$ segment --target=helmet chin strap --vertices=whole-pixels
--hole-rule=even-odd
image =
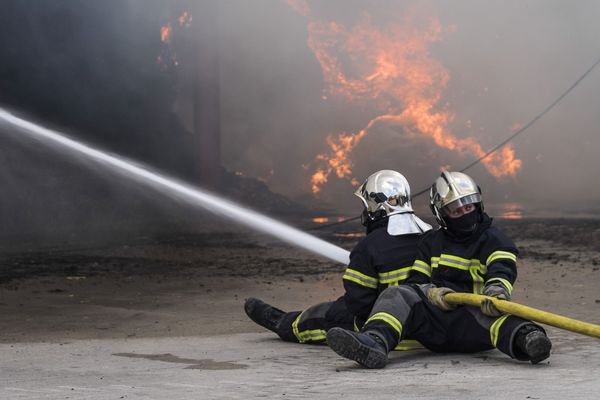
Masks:
[[[373,223],[381,220],[386,217],[386,213],[385,210],[379,210],[373,213],[369,213],[366,208],[362,210],[361,217],[361,224],[366,227]]]

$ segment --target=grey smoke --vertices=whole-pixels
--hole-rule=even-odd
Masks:
[[[180,49],[180,69],[166,74],[157,68],[156,57],[161,50],[159,31],[161,24],[176,17],[181,9],[201,2],[127,0],[95,2],[5,0],[0,6],[0,55],[0,102],[66,130],[75,136],[184,177],[193,167],[193,146],[189,145],[190,123],[186,110],[191,82],[187,80],[186,43],[194,40],[189,31],[179,30],[174,47]],[[253,177],[268,177],[271,189],[292,198],[310,196],[309,171],[301,167],[314,161],[315,154],[328,150],[324,141],[329,132],[350,132],[362,129],[374,114],[334,98],[322,99],[323,82],[320,66],[306,43],[308,22],[281,0],[228,0],[220,3],[219,17],[222,153],[225,168]],[[525,123],[552,101],[600,55],[597,20],[600,3],[592,1],[469,1],[447,2],[439,0],[422,3],[445,26],[456,26],[431,48],[432,54],[449,70],[450,82],[442,101],[456,115],[450,130],[459,137],[474,136],[488,149],[504,139],[516,123]],[[598,94],[600,72],[595,71],[568,98],[514,144],[523,166],[517,177],[498,181],[479,165],[468,172],[482,185],[488,206],[517,202],[530,212],[557,214],[597,210],[599,192],[594,183],[600,166],[597,127],[600,122]],[[128,187],[115,188],[114,179],[99,178],[53,155],[3,140],[0,146],[0,174],[3,196],[2,218],[10,222],[15,213],[34,224],[47,209],[52,211],[72,209],[73,221],[88,215],[79,198],[100,198],[106,209],[135,210]],[[414,191],[427,187],[444,164],[459,169],[475,158],[438,148],[425,138],[409,138],[400,130],[380,125],[354,151],[354,176],[361,180],[377,169],[394,168],[407,175]],[[340,21],[349,27],[367,12],[383,30],[413,2],[396,1],[366,2],[337,0],[311,3],[315,18]],[[343,213],[356,213],[360,203],[351,196],[352,184],[333,178],[315,202],[327,204]],[[414,200],[421,213],[427,213],[425,196]],[[26,204],[29,210],[17,210],[19,204]]]

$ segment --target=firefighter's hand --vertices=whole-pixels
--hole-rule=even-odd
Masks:
[[[431,287],[427,292],[427,297],[430,302],[437,307],[444,311],[448,311],[456,309],[456,305],[451,304],[446,302],[443,298],[444,295],[450,293],[454,293],[454,290],[446,287]]]
[[[497,298],[503,300],[510,300],[510,296],[504,287],[500,285],[488,285],[484,290],[484,295]],[[498,310],[491,300],[486,299],[481,302],[481,309],[482,313],[488,316],[493,317],[497,317],[503,314],[502,312]]]

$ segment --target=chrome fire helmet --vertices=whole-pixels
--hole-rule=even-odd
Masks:
[[[410,187],[405,177],[398,172],[391,170],[381,170],[370,175],[358,188],[354,194],[361,199],[365,207],[367,216],[373,221],[395,214],[413,211],[410,199]]]
[[[478,204],[481,213],[484,209],[483,201],[481,194],[481,190],[474,180],[464,173],[444,171],[436,180],[432,186],[430,192],[430,207],[437,221],[443,228],[447,227],[444,217],[446,216],[446,211],[453,211],[467,204]]]

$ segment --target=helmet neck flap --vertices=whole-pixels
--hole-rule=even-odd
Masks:
[[[392,170],[381,170],[369,176],[362,185],[360,185],[354,194],[360,198],[365,208],[364,217],[373,221],[387,217],[391,215],[408,212],[413,212],[410,200],[410,187],[405,177],[401,174]]]
[[[381,170],[368,177],[362,185],[353,193],[362,200],[364,207],[361,217],[361,222],[367,229],[367,233],[381,226],[387,226],[389,234],[393,236],[408,234],[422,233],[432,228],[414,215],[410,198],[410,187],[405,177],[401,174],[392,170]]]

